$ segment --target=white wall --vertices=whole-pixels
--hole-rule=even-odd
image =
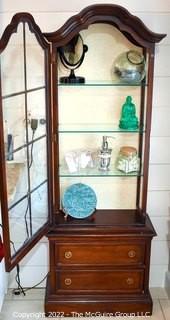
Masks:
[[[8,275],[9,274],[5,273],[5,270],[4,259],[0,262],[0,311],[1,309],[5,295],[5,294],[7,291],[7,287],[8,281],[7,281]],[[1,208],[0,211],[0,223],[2,223],[1,218]],[[2,236],[2,231],[0,227],[0,233]]]
[[[166,0],[145,0],[141,1],[135,0],[123,0],[111,1],[108,2],[125,6],[132,13],[140,17],[143,21],[152,31],[164,33],[168,33],[168,35],[156,48],[155,76],[154,81],[154,96],[151,147],[148,204],[148,211],[158,234],[157,238],[154,239],[152,247],[151,272],[150,281],[150,286],[164,286],[165,277],[165,273],[168,269],[170,236],[169,221],[170,189],[170,150],[169,146],[170,138],[170,107],[169,103],[170,99],[170,64],[169,60],[170,52],[170,1]],[[36,21],[43,31],[53,31],[57,29],[72,15],[88,5],[96,3],[106,3],[109,1],[92,1],[84,0],[56,1],[52,0],[41,2],[43,1],[24,0],[26,1],[16,0],[2,0],[0,6],[0,11],[1,31],[10,20],[14,13],[21,11],[27,11],[32,13]],[[48,247],[46,239],[43,239],[21,263],[21,281],[24,286],[30,286],[42,279],[48,270]],[[14,276],[15,270],[10,274],[10,287],[15,286]]]
[[[0,285],[1,283],[0,288],[0,311],[1,309],[1,308],[3,304],[4,298],[7,291],[7,274],[5,272],[4,262],[3,260],[0,264]]]

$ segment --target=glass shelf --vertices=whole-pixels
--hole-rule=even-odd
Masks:
[[[109,124],[98,124],[100,123],[94,124],[89,124],[83,123],[81,124],[60,124],[59,127],[59,133],[127,133],[131,134],[132,133],[144,133],[145,131],[145,130],[141,128],[130,130],[125,129],[121,129],[116,125],[111,123]]]
[[[71,173],[68,171],[67,167],[63,166],[60,166],[59,171],[59,176],[62,177],[135,177],[142,176],[142,173],[138,172],[134,172],[130,173],[127,174],[118,170],[113,166],[111,166],[109,171],[104,171],[100,170],[97,168],[91,168],[81,169],[77,172]]]
[[[95,81],[87,80],[87,82],[83,83],[59,83],[58,81],[58,86],[65,87],[98,87],[115,87],[113,86],[120,87],[136,87],[147,86],[147,83],[143,82],[137,82],[133,83],[121,82],[119,80],[107,81]]]

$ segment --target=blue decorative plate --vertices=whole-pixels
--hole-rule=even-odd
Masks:
[[[89,216],[95,211],[97,202],[97,198],[95,193],[93,189],[87,185],[81,183],[77,183],[68,187],[65,192],[62,199],[62,203],[63,211],[67,214],[75,218],[83,219]]]

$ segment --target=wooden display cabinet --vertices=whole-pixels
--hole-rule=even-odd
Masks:
[[[135,17],[122,7],[117,5],[92,5],[71,18],[56,32],[42,33],[29,13],[17,13],[5,30],[0,41],[1,63],[0,136],[0,166],[1,182],[0,189],[6,261],[6,270],[11,271],[44,235],[48,236],[50,251],[50,261],[45,300],[45,311],[47,315],[71,315],[80,314],[89,315],[131,313],[139,315],[147,315],[152,313],[152,301],[149,290],[149,276],[151,240],[156,234],[149,217],[146,212],[148,179],[149,149],[150,138],[155,44],[165,37],[165,34],[157,34],[150,31],[139,18]],[[61,204],[62,194],[67,187],[76,182],[88,183],[97,193],[97,206],[94,219],[65,219]],[[102,136],[110,136],[114,138],[109,144],[113,150],[110,171],[100,172],[97,164],[90,170],[79,170],[72,174],[64,164],[65,152],[73,150],[100,150]],[[67,44],[75,36],[80,33],[88,49],[83,62],[76,74],[85,77],[85,84],[63,84],[59,82],[60,77],[69,74],[63,67],[58,54],[60,48]],[[125,83],[114,78],[114,62],[118,55],[129,50],[136,50],[142,53],[146,62],[146,76],[140,83]],[[131,145],[137,149],[140,160],[140,170],[131,174],[126,174],[115,169],[115,163],[120,147]],[[118,127],[122,105],[128,95],[132,96],[139,121],[139,129],[131,130],[122,130]],[[19,177],[15,175],[15,163],[21,163]],[[11,135],[14,139],[14,144],[5,151]],[[11,196],[9,191],[12,178],[15,187]],[[13,170],[7,170],[10,166]]]

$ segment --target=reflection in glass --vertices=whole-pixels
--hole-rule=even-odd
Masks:
[[[27,198],[22,201],[16,206],[13,209],[9,210],[9,223],[10,229],[9,227],[10,233],[10,240],[14,243],[15,249],[16,250],[17,250],[24,245],[27,240],[28,240],[32,233],[32,228],[30,218],[30,212],[28,204],[28,198]],[[14,249],[12,245],[11,250],[12,248],[12,254],[15,254]]]
[[[26,195],[28,190],[27,163],[26,135],[25,107],[25,99],[23,94],[18,96],[3,99],[3,103],[4,127],[4,137],[5,145],[4,143],[6,163],[7,187],[8,203],[8,207],[10,207],[21,198]]]
[[[28,189],[28,179],[27,162],[23,162],[17,163],[12,162],[7,162],[6,165],[7,184],[8,202],[8,206],[9,208],[14,204],[27,195]]]
[[[7,95],[14,93],[19,92],[24,90],[24,64],[23,43],[23,25],[24,24],[20,23],[17,29],[17,33],[12,34],[12,35],[9,41],[8,45],[5,50],[1,55],[1,72],[2,82],[1,80],[2,86],[2,96]]]
[[[47,157],[46,138],[43,138],[41,139],[30,146],[29,145],[29,149],[30,161],[29,159],[30,167],[30,188],[31,190],[38,186],[40,184],[47,179]]]
[[[46,134],[46,118],[45,93],[45,89],[41,89],[43,90],[38,90],[27,94],[27,109],[29,110],[29,114],[31,115],[30,120],[34,121],[35,120],[37,122],[30,122],[28,125],[28,136],[29,142],[32,141],[33,137],[35,139],[42,136],[42,135]],[[35,130],[33,133],[33,129],[35,129]],[[33,134],[34,132],[34,136]]]
[[[25,31],[26,51],[27,71],[27,88],[29,89],[38,87],[46,85],[45,84],[45,67],[44,69],[45,62],[44,55],[44,51],[39,44],[35,36],[35,34],[30,32],[28,24],[25,24]]]
[[[24,161],[25,159],[25,155],[26,154],[21,151],[15,156],[11,154],[7,154],[7,152],[12,152],[26,144],[26,126],[25,105],[25,98],[24,94],[20,94],[22,95],[14,96],[9,98],[3,99],[2,104],[3,112],[4,124],[3,122],[4,128],[4,134],[5,148],[6,158],[10,160],[20,161]],[[11,135],[13,143],[11,149],[9,144],[8,135]]]
[[[14,204],[9,211],[10,236],[10,240],[15,244],[12,247],[12,254],[21,247],[39,230],[40,226],[42,226],[47,222],[48,218],[48,196],[47,181],[43,181],[38,187],[26,196],[25,196],[24,200],[20,201],[17,205]],[[31,212],[30,210],[31,207]]]
[[[47,199],[48,193],[47,186],[47,182],[45,182],[35,191],[31,194],[32,212],[32,226],[33,234],[38,230],[40,226],[46,223],[48,219],[48,197]]]

